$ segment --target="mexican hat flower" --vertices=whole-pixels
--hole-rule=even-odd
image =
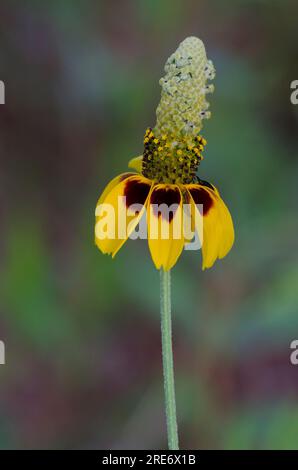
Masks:
[[[203,158],[203,151],[207,142],[200,134],[203,120],[210,118],[209,104],[206,100],[206,95],[213,92],[214,86],[208,82],[215,77],[214,65],[207,58],[203,42],[196,37],[189,37],[182,42],[176,51],[170,56],[165,65],[165,76],[159,81],[162,88],[161,99],[156,112],[157,118],[155,127],[149,128],[145,132],[143,154],[129,161],[129,167],[137,172],[127,172],[119,175],[108,184],[99,199],[96,210],[95,243],[101,251],[114,257],[144,218],[146,222],[148,243],[153,261],[157,269],[170,270],[176,263],[184,247],[190,243],[192,237],[184,231],[186,220],[200,239],[202,250],[202,269],[210,268],[216,260],[225,257],[232,247],[234,240],[234,232],[232,218],[217,188],[212,184],[201,179],[198,175],[199,166]],[[103,218],[106,207],[112,207],[116,226],[109,237],[103,230]],[[163,213],[161,206],[170,210]],[[138,210],[132,210],[136,205]]]

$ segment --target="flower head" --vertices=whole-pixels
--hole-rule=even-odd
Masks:
[[[215,72],[212,62],[207,59],[203,42],[195,37],[191,37],[184,40],[167,61],[165,67],[166,74],[160,81],[162,89],[161,100],[157,109],[157,121],[154,128],[148,128],[145,133],[143,154],[129,161],[129,167],[135,169],[138,173],[123,173],[110,182],[99,199],[96,210],[95,243],[103,253],[115,255],[141,222],[146,213],[148,243],[156,269],[170,270],[177,261],[185,245],[189,246],[193,234],[192,230],[185,230],[186,224],[195,231],[202,245],[203,269],[211,267],[217,258],[223,258],[231,249],[234,239],[233,223],[229,212],[218,191],[214,185],[200,179],[197,175],[198,168],[203,158],[202,154],[207,142],[199,133],[202,127],[202,120],[210,117],[209,105],[206,100],[206,94],[212,92],[215,88],[207,82],[215,77]],[[111,207],[116,225],[108,237],[103,231],[103,208]]]

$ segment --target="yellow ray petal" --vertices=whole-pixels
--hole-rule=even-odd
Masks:
[[[191,198],[190,194],[183,186],[183,204],[184,202],[183,211],[184,235],[186,249],[194,249],[198,250],[202,247],[203,239],[203,225],[202,216],[197,209]],[[187,245],[193,244],[197,244],[191,248]]]
[[[217,219],[211,218],[212,214],[210,211],[211,205],[213,204],[213,200],[201,185],[195,184],[185,185],[189,193],[189,197],[193,205],[195,216],[196,229],[198,233],[199,228],[197,224],[202,221],[200,212],[201,208],[195,205],[203,205],[203,235],[202,246],[203,268],[211,266],[214,262],[217,256],[217,238],[216,234],[217,230]],[[210,226],[211,228],[213,223],[213,228],[210,232]]]
[[[113,258],[136,227],[144,213],[152,182],[140,175],[133,174],[121,180],[115,186],[113,181],[108,186],[99,200],[96,209],[95,242],[99,249],[104,253],[112,254]],[[128,209],[133,204],[141,204],[138,212]]]
[[[105,188],[100,197],[97,203],[97,206],[103,202],[109,192],[111,192],[112,189],[122,181],[123,181],[131,176],[137,175],[134,173],[130,172],[126,172],[117,176],[110,181]]]
[[[157,269],[163,268],[166,272],[174,266],[182,251],[184,246],[182,203],[182,195],[178,185],[173,185],[159,184],[153,187],[147,209],[148,231],[148,241],[149,247],[153,261]]]
[[[234,228],[232,218],[230,213],[226,205],[219,195],[218,197],[219,207],[219,213],[221,221],[222,229],[222,237],[219,249],[219,257],[220,259],[226,256],[231,249],[233,245],[235,236],[234,233]]]
[[[196,184],[191,185],[186,185],[194,204],[203,204],[203,225],[202,266],[203,270],[206,268],[210,268],[218,258],[223,258],[230,250],[234,241],[234,232],[233,223],[229,211],[221,198],[218,191],[204,185]]]
[[[142,167],[143,155],[137,157],[135,157],[129,161],[128,166],[128,167],[133,169],[140,173],[142,172]]]

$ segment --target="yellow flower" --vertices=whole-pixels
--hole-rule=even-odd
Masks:
[[[116,177],[108,184],[97,203],[96,216],[95,243],[102,252],[110,254],[114,257],[146,215],[148,244],[153,261],[157,269],[170,270],[176,263],[184,247],[190,244],[193,232],[196,232],[202,246],[202,269],[211,267],[217,259],[223,258],[230,250],[234,241],[234,231],[232,219],[228,209],[214,185],[200,179],[197,175],[198,166],[203,158],[201,154],[207,142],[199,133],[202,126],[202,120],[209,117],[208,104],[205,99],[205,94],[213,91],[213,87],[205,83],[214,77],[214,68],[212,63],[207,60],[203,42],[196,38],[187,38],[168,60],[165,67],[166,75],[161,81],[162,95],[157,111],[157,122],[155,127],[147,129],[145,134],[143,155],[129,161],[129,167],[135,169],[137,173],[127,172]],[[115,221],[115,229],[111,237],[103,237],[101,233],[102,223],[102,207],[112,207]],[[185,233],[186,221],[191,228],[191,234]],[[162,205],[167,209],[166,216],[160,209]],[[140,205],[137,211],[131,209],[136,204]],[[187,103],[186,111],[181,112],[182,107]],[[164,140],[164,145],[160,146],[159,141]]]

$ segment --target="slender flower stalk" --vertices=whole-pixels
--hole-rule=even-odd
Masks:
[[[160,302],[161,324],[162,352],[164,385],[166,419],[167,426],[168,448],[171,450],[179,450],[178,435],[176,409],[173,356],[172,337],[171,303],[171,271],[165,271],[161,268],[160,273]]]

